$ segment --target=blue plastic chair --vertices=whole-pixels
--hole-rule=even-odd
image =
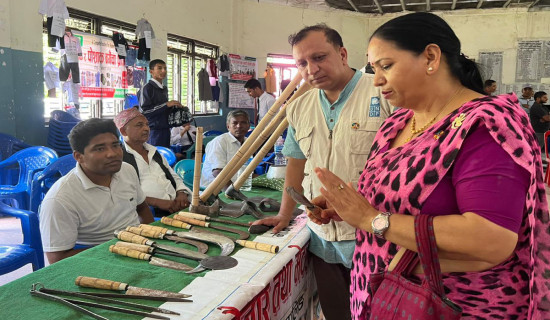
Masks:
[[[61,110],[55,110],[50,113],[50,122],[52,119],[54,120],[62,122],[80,122],[81,120],[75,117],[69,113]]]
[[[203,136],[207,137],[208,136],[217,136],[223,134],[223,132],[215,130],[210,130],[205,132],[204,131]]]
[[[7,167],[11,167],[15,165],[19,165],[19,178],[16,185],[0,185],[0,199],[12,199],[17,201],[17,208],[28,210],[30,207],[30,199],[32,184],[32,180],[35,174],[42,170],[55,161],[58,157],[55,151],[47,147],[31,147],[22,150],[14,154],[10,157],[0,163],[0,169]]]
[[[38,270],[44,267],[44,256],[41,239],[39,226],[39,222],[37,213],[29,211],[14,208],[0,202],[0,214],[20,218],[23,235],[23,244],[0,244],[0,275],[11,272],[31,262],[34,271]]]
[[[71,153],[61,157],[44,169],[44,170],[34,177],[32,184],[30,202],[30,210],[34,212],[38,212],[38,209],[42,201],[44,196],[54,183],[60,178],[76,167],[76,161]]]
[[[69,142],[68,135],[74,126],[81,121],[81,120],[73,116],[67,112],[62,111],[58,110],[51,111],[51,117],[49,123],[48,141],[48,145],[56,151],[59,155],[63,155],[72,153],[71,147]]]
[[[185,159],[181,160],[175,165],[174,170],[183,180],[185,185],[190,189],[194,188],[193,187],[194,170],[195,162],[193,159]],[[203,186],[202,188],[201,186],[200,190],[204,190]],[[201,170],[202,168],[202,163],[201,165]]]
[[[266,156],[263,159],[256,168],[254,172],[259,175],[266,174],[269,168],[273,163],[275,155],[274,151],[273,153],[270,153]]]
[[[16,152],[26,148],[31,147],[31,145],[27,144],[20,140],[10,135],[4,133],[0,133],[0,160],[6,159]]]
[[[158,151],[167,161],[170,167],[171,167],[175,164],[176,160],[176,157],[174,152],[169,148],[164,147],[160,146],[156,146],[156,147]]]

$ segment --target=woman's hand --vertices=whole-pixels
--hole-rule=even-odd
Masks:
[[[347,184],[341,179],[325,168],[315,168],[314,171],[324,187],[319,189],[327,204],[323,204],[321,200],[316,200],[320,203],[312,202],[316,205],[327,208],[332,208],[338,216],[353,227],[371,232],[371,224],[372,220],[379,212],[374,208],[370,204],[363,196],[356,192],[350,183]],[[328,210],[322,210],[328,216],[335,216]]]

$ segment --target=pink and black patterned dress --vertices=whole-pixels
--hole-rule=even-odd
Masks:
[[[476,99],[467,103],[403,146],[388,150],[389,144],[412,116],[412,111],[404,109],[398,110],[384,122],[377,134],[365,169],[359,180],[358,191],[379,211],[410,215],[427,214],[436,215],[465,213],[457,203],[464,199],[455,199],[461,194],[455,193],[453,201],[443,201],[446,210],[431,210],[426,207],[442,208],[435,205],[437,193],[444,194],[440,189],[455,177],[460,158],[471,156],[460,152],[474,139],[482,139],[484,134],[499,150],[510,157],[524,179],[525,198],[506,199],[507,188],[522,188],[521,184],[495,186],[496,191],[502,190],[502,201],[505,205],[510,201],[520,201],[521,215],[517,215],[516,227],[508,227],[514,224],[514,218],[505,215],[487,219],[518,233],[518,243],[511,257],[502,263],[488,270],[480,272],[460,272],[442,274],[447,297],[463,308],[464,319],[550,319],[550,230],[548,206],[544,188],[540,149],[526,113],[522,109],[515,94]],[[354,319],[368,319],[370,301],[368,283],[371,274],[384,271],[400,247],[359,229],[356,235],[357,240],[351,275],[351,311]]]

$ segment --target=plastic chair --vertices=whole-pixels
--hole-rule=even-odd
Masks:
[[[175,165],[174,170],[183,180],[185,185],[191,189],[193,188],[193,184],[194,172],[195,161],[192,159],[185,159],[181,160]],[[202,188],[201,186],[200,190],[204,190],[203,186]],[[202,168],[202,163],[201,165],[201,170]]]
[[[205,137],[210,136],[217,136],[223,134],[223,132],[215,130],[210,130],[203,133],[204,138]]]
[[[273,163],[275,157],[275,153],[273,152],[274,153],[270,153],[266,156],[263,159],[256,168],[254,172],[259,175],[266,174],[269,168]]]
[[[41,239],[39,226],[38,213],[14,208],[0,202],[0,214],[16,217],[20,219],[23,235],[23,244],[0,244],[0,275],[11,272],[31,262],[34,271],[38,270],[44,267],[44,256]]]
[[[55,161],[58,157],[55,151],[46,147],[31,147],[22,150],[16,153],[4,161],[0,162],[0,169],[17,165],[19,166],[19,178],[16,185],[0,185],[0,199],[14,199],[17,203],[17,208],[28,210],[30,207],[30,199],[32,184],[32,180],[35,174],[42,170]]]
[[[171,167],[175,164],[176,160],[176,158],[175,154],[171,149],[164,147],[160,146],[156,146],[156,147],[158,151],[167,161],[170,167]]]
[[[72,154],[61,157],[44,169],[44,170],[34,177],[32,184],[30,200],[30,210],[34,212],[38,212],[38,208],[42,201],[44,196],[54,183],[61,177],[65,175],[76,167],[76,161]]]
[[[31,147],[31,145],[27,144],[20,140],[10,135],[4,133],[0,133],[0,160],[6,159],[16,152],[26,148]]]
[[[73,116],[69,113],[61,110],[55,110],[50,113],[50,122],[52,119],[54,120],[62,122],[80,122],[81,120]]]

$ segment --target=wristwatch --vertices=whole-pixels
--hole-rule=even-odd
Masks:
[[[373,219],[371,224],[374,235],[380,238],[385,239],[384,234],[389,227],[390,226],[389,219],[391,213],[387,212],[383,212],[381,213],[380,213]]]

